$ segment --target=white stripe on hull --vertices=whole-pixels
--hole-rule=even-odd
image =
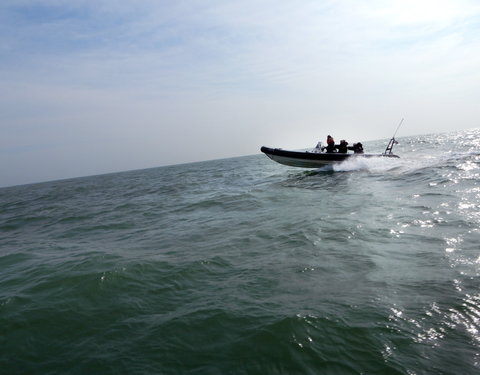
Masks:
[[[289,166],[307,168],[318,168],[327,165],[340,162],[342,161],[322,160],[305,160],[283,156],[276,155],[266,154],[268,157],[277,162]]]

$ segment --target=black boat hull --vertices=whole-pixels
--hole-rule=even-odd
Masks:
[[[359,157],[363,158],[380,157],[389,157],[398,158],[398,156],[394,154],[362,154],[326,153],[302,151],[292,151],[262,146],[261,151],[272,160],[281,164],[289,166],[305,168],[319,168],[330,164],[342,162],[350,158],[355,158]]]

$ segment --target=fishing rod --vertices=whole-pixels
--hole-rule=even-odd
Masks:
[[[395,139],[395,137],[398,131],[404,120],[404,118],[402,118],[393,136],[390,140],[384,152],[384,155],[388,154],[392,154],[392,150],[394,145],[398,143]]]

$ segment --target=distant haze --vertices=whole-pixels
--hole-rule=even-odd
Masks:
[[[0,186],[5,186],[79,176],[258,153],[261,145],[296,149],[311,146],[331,133],[338,140],[363,141],[390,137],[401,119],[405,117],[400,136],[480,127],[480,26],[480,2],[455,0],[340,1],[288,0],[178,1],[111,1],[5,0],[0,3]]]

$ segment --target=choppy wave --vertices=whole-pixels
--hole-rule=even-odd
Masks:
[[[456,133],[400,138],[396,150],[401,159],[359,159],[316,170],[302,170],[278,165],[261,155],[0,189],[0,367],[4,373],[112,373],[359,374],[472,374],[480,371],[480,213],[480,130],[470,130]],[[364,142],[367,149],[383,151],[383,142]]]

